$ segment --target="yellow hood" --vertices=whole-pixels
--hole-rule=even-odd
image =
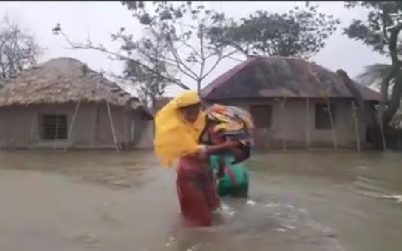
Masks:
[[[161,159],[163,166],[171,167],[174,161],[179,158],[191,154],[193,154],[200,150],[200,145],[198,144],[198,140],[206,124],[206,117],[204,113],[200,111],[198,118],[194,123],[190,123],[184,120],[178,108],[180,108],[196,104],[201,102],[199,95],[194,91],[186,91],[186,92],[172,100],[157,113],[155,117],[155,133],[154,148],[156,155]]]

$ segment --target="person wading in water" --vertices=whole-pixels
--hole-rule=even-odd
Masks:
[[[217,193],[212,171],[209,167],[209,157],[212,155],[228,153],[233,149],[239,146],[240,142],[236,140],[228,140],[218,145],[207,146],[200,143],[200,138],[203,132],[208,125],[207,115],[201,110],[201,100],[196,91],[186,91],[186,92],[172,100],[157,113],[155,117],[155,125],[156,125],[154,146],[156,155],[160,158],[164,166],[171,167],[178,159],[177,178],[176,185],[181,211],[189,226],[207,227],[212,225],[212,221],[211,212],[220,206],[220,202]]]
[[[217,192],[220,197],[239,197],[244,198],[248,197],[249,179],[247,168],[245,162],[250,156],[250,150],[252,142],[251,135],[251,130],[254,126],[250,114],[244,110],[237,107],[214,104],[206,109],[205,112],[207,115],[208,125],[202,138],[202,143],[213,145],[219,145],[229,138],[239,140],[240,144],[235,148],[231,149],[231,153],[225,154],[211,155],[210,162],[211,169],[216,172],[218,180]]]

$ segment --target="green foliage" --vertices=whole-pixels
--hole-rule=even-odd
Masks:
[[[189,2],[181,2],[177,3],[157,1],[151,6],[136,9],[132,8],[133,14],[148,32],[152,33],[167,45],[168,53],[161,56],[165,63],[175,67],[176,70],[196,82],[200,91],[202,81],[214,70],[221,60],[231,55],[236,51],[226,52],[225,50],[227,46],[222,44],[212,43],[208,33],[210,26],[223,27],[226,23],[226,19],[223,14],[207,9],[201,4],[196,5]]]
[[[167,86],[174,82],[174,76],[170,74],[174,72],[163,59],[163,55],[167,53],[167,46],[162,39],[149,32],[144,35],[140,40],[134,40],[133,34],[126,34],[124,28],[121,28],[119,32],[112,34],[112,41],[121,41],[121,45],[120,49],[128,56],[124,60],[124,65],[123,78],[132,82],[136,87],[138,93],[142,101],[147,105],[153,106],[156,98],[163,95]]]
[[[370,65],[366,66],[364,72],[358,75],[357,78],[358,82],[362,84],[367,86],[371,86],[377,88],[379,88],[381,84],[381,80],[391,71],[392,65],[386,64],[372,64],[374,65]]]
[[[402,63],[398,56],[401,52],[401,42],[399,35],[402,28],[402,2],[396,1],[380,1],[376,2],[366,1],[357,1],[353,2],[349,1],[345,5],[349,8],[360,6],[365,8],[369,11],[366,20],[359,20],[355,19],[344,31],[346,35],[350,38],[360,41],[369,46],[375,51],[390,56],[392,64],[388,67],[384,65],[380,67],[378,66],[372,66],[362,75],[368,80],[371,76],[374,81],[373,85],[380,81],[375,81],[375,79],[381,79],[380,85],[383,96],[384,97],[380,105],[379,113],[383,123],[383,128],[388,128],[396,112],[400,107],[400,101],[402,94],[402,73],[401,69]],[[390,93],[390,97],[388,100],[388,93]]]
[[[157,70],[154,72],[150,72],[141,65],[138,64],[138,61],[133,60],[129,60],[125,62],[125,66],[123,74],[124,79],[128,79],[135,83],[136,83],[136,87],[139,97],[144,104],[151,107],[155,106],[155,99],[163,95],[167,86],[169,85],[169,82],[159,76],[165,70],[161,69],[158,73]],[[158,65],[154,68],[158,69]],[[157,62],[154,63],[157,64]]]
[[[399,18],[400,18],[402,9],[402,2],[398,1],[347,1],[345,4],[346,8],[363,7],[368,10],[368,14],[366,20],[354,19],[348,27],[344,29],[344,33],[350,38],[360,41],[369,46],[375,51],[384,54],[389,55],[388,47],[390,38],[389,33],[390,29],[396,25]]]
[[[336,26],[341,22],[332,16],[317,12],[317,6],[313,6],[306,8],[301,8],[296,7],[283,14],[271,13],[264,11],[258,11],[237,23],[232,21],[228,26],[222,28],[218,27],[211,27],[210,32],[210,37],[214,43],[222,44],[226,44],[235,48],[241,52],[247,55],[253,54],[271,56],[285,56],[308,57],[313,55],[323,48],[327,39],[336,31]]]
[[[144,9],[145,7],[146,2],[151,2],[149,1],[121,1],[122,5],[127,7],[129,10],[133,10]],[[167,3],[167,1],[153,1],[154,4],[159,2],[160,3]]]

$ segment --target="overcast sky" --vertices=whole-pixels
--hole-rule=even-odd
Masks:
[[[49,2],[37,2],[0,2],[0,15],[8,15],[34,34],[41,46],[46,48],[44,54],[40,60],[41,62],[57,57],[71,57],[76,58],[86,63],[95,70],[102,70],[117,74],[121,73],[122,67],[121,63],[109,59],[100,52],[90,51],[80,51],[68,49],[68,45],[63,38],[52,34],[51,30],[58,22],[73,41],[84,41],[89,35],[92,41],[100,42],[108,48],[117,49],[120,44],[110,41],[110,33],[114,32],[124,25],[128,31],[141,36],[141,27],[137,24],[129,11],[117,1],[113,2],[63,2],[59,1]],[[342,23],[337,32],[327,42],[326,47],[315,56],[311,60],[331,70],[344,69],[353,77],[363,71],[364,66],[375,63],[384,63],[389,61],[385,58],[373,52],[367,47],[356,41],[351,40],[342,34],[342,29],[354,18],[365,17],[365,11],[361,9],[348,10],[343,7],[343,2],[333,1],[335,2],[319,2],[319,11],[330,14],[341,19]],[[304,2],[227,2],[205,2],[205,6],[223,12],[227,15],[236,18],[241,18],[257,10],[264,10],[272,12],[283,12],[295,5],[304,5]],[[221,64],[206,80],[206,84],[240,62],[228,60]],[[170,88],[167,94],[172,96],[181,90],[177,88]],[[189,82],[190,86],[195,87],[194,83]]]

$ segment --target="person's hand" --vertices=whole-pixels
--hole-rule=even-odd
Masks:
[[[227,149],[231,149],[238,146],[241,143],[236,140],[228,139],[227,142],[226,140],[224,144],[223,142],[223,146]]]

